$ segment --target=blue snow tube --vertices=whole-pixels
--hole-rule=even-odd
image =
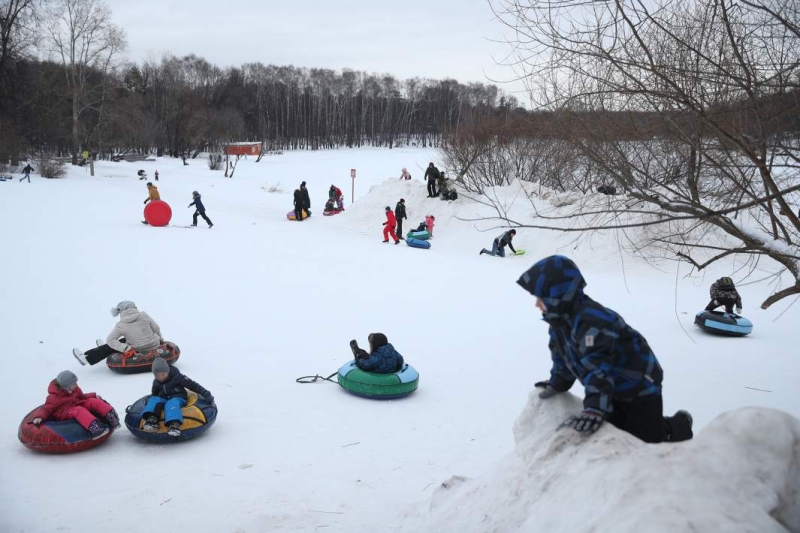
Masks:
[[[411,247],[419,248],[423,249],[427,249],[431,248],[431,244],[429,241],[412,238],[406,238],[406,244]]]
[[[753,329],[753,324],[746,318],[733,314],[729,314],[717,311],[708,311],[704,310],[696,315],[695,320],[695,324],[705,332],[718,335],[738,337],[745,336],[751,333]]]
[[[191,391],[187,391],[187,405],[181,409],[184,421],[180,428],[182,433],[178,438],[167,435],[168,428],[164,425],[164,412],[162,408],[158,414],[159,428],[157,432],[146,432],[142,429],[144,422],[141,416],[150,397],[149,395],[142,397],[126,409],[125,425],[133,435],[145,441],[163,444],[192,439],[204,433],[214,424],[218,412],[216,404],[207,401],[203,396]]]

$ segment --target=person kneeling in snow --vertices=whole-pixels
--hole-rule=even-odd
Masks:
[[[517,253],[513,246],[512,242],[513,238],[516,234],[516,230],[512,229],[495,238],[493,242],[493,247],[491,251],[484,248],[479,253],[479,255],[487,254],[492,256],[501,257],[505,257],[505,246],[507,246],[511,249],[512,253]]]
[[[343,193],[339,188],[332,184],[329,190],[329,201],[331,205],[336,204],[336,209],[339,211],[344,211],[343,202]],[[327,209],[328,204],[326,202],[326,211]]]
[[[737,290],[733,281],[730,277],[722,277],[712,284],[710,288],[710,293],[711,301],[705,309],[707,311],[713,311],[720,306],[724,306],[726,314],[732,314],[734,305],[736,306],[736,313],[741,315],[742,309],[742,300]]]
[[[563,256],[550,256],[536,263],[516,282],[537,298],[536,305],[550,327],[550,348],[553,365],[550,380],[536,383],[534,387],[543,388],[538,397],[546,399],[569,390],[577,378],[584,385],[585,393],[583,413],[567,418],[564,424],[580,432],[593,433],[606,421],[648,443],[677,442],[692,438],[692,417],[687,411],[679,411],[672,417],[663,417],[662,390],[663,371],[645,338],[630,326],[615,312],[600,305],[584,293],[585,280],[573,261]]]
[[[403,368],[404,364],[404,359],[388,341],[387,337],[381,333],[373,333],[368,336],[368,340],[370,349],[369,353],[358,347],[356,340],[350,340],[350,346],[352,351],[358,368],[367,372],[382,374],[389,374],[397,372]]]
[[[77,384],[78,378],[73,372],[66,370],[61,372],[48,386],[48,394],[45,404],[34,413],[33,425],[39,426],[42,422],[50,419],[60,421],[74,419],[91,434],[92,440],[99,439],[110,431],[108,427],[99,423],[95,416],[96,415],[102,418],[114,429],[120,427],[119,418],[113,407],[94,393],[83,393]]]
[[[209,391],[183,374],[175,367],[169,365],[162,357],[156,357],[153,362],[152,368],[155,378],[153,382],[151,396],[148,400],[142,415],[145,423],[142,429],[147,432],[158,432],[158,421],[155,413],[162,405],[165,412],[164,420],[170,436],[177,437],[181,434],[180,427],[183,423],[183,415],[181,410],[187,403],[187,389],[201,395],[210,403],[214,403],[214,397]]]
[[[73,348],[73,354],[82,366],[89,364],[94,365],[115,353],[124,353],[131,349],[142,354],[155,349],[164,343],[159,326],[146,312],[137,310],[135,302],[130,301],[121,301],[110,311],[113,317],[120,316],[119,321],[106,339],[106,343],[98,346],[84,353],[77,348]]]

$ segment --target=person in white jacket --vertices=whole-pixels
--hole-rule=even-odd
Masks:
[[[84,353],[77,348],[73,349],[73,355],[83,365],[89,364],[94,365],[115,353],[124,353],[131,349],[141,353],[156,349],[164,342],[159,325],[146,312],[138,310],[134,302],[125,300],[110,310],[113,317],[119,316],[119,321],[106,339],[106,345],[98,342],[98,346]]]

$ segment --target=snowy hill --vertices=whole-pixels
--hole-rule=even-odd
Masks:
[[[751,405],[800,415],[796,378],[800,364],[790,328],[800,320],[800,308],[778,305],[766,312],[755,310],[768,288],[758,283],[741,288],[746,313],[755,323],[754,335],[741,339],[713,338],[692,327],[693,314],[706,303],[709,278],[731,272],[720,265],[705,278],[684,278],[688,268],[666,264],[661,271],[620,255],[615,243],[601,236],[575,248],[571,237],[520,229],[515,244],[529,255],[497,259],[477,255],[501,230],[463,221],[486,209],[463,199],[453,204],[426,198],[422,170],[437,152],[422,149],[366,150],[297,153],[240,162],[233,180],[208,170],[203,162],[98,163],[94,179],[82,168],[70,168],[67,179],[0,183],[0,220],[4,229],[0,258],[2,268],[0,342],[6,380],[0,420],[0,531],[138,531],[176,523],[187,530],[224,532],[409,530],[415,524],[443,526],[460,501],[483,509],[507,500],[510,523],[491,522],[498,532],[529,525],[540,485],[533,484],[512,501],[498,484],[497,461],[515,450],[510,429],[534,382],[548,375],[547,330],[528,295],[514,281],[537,258],[559,251],[575,258],[588,280],[587,293],[616,310],[645,335],[665,368],[665,412],[686,408],[694,414],[697,441],[680,447],[642,446],[610,428],[580,447],[570,438],[516,433],[518,443],[564,446],[552,457],[515,452],[531,476],[538,476],[534,463],[550,470],[568,457],[594,472],[583,491],[606,481],[598,457],[630,452],[645,461],[678,461],[686,451],[720,447],[754,458],[741,464],[743,477],[763,459],[770,475],[785,475],[776,465],[796,454],[796,421],[773,411],[734,411]],[[159,322],[165,337],[182,347],[179,369],[214,393],[221,413],[215,426],[202,438],[171,447],[140,444],[124,428],[96,450],[65,457],[32,454],[16,440],[17,427],[24,414],[44,401],[48,382],[62,369],[74,370],[84,391],[96,391],[121,411],[150,390],[151,375],[119,376],[100,365],[80,368],[69,352],[74,345],[87,349],[115,325],[107,310],[122,299],[132,299]],[[421,375],[419,391],[405,400],[380,403],[352,397],[330,383],[298,385],[297,376],[332,373],[350,357],[349,339],[363,343],[372,331],[382,331]],[[161,197],[172,205],[176,226],[191,223],[191,190],[199,190],[215,228],[153,228],[140,224],[146,187],[134,176],[139,168],[159,172]],[[401,196],[407,200],[410,229],[430,213],[438,218],[430,251],[381,243],[385,206],[394,206]],[[285,220],[293,189],[307,180],[315,214],[302,224]],[[347,212],[333,217],[320,216],[331,182],[345,190]],[[430,514],[413,511],[453,474],[481,480],[439,493]],[[556,411],[528,428],[550,428],[571,405],[565,398]],[[554,532],[576,522],[567,503],[560,503],[565,522],[546,514]],[[704,495],[713,509],[738,496],[728,490],[718,497],[709,489]],[[646,484],[638,486],[637,505],[659,505]],[[606,512],[595,505],[579,515],[598,525]],[[694,464],[700,472],[718,472],[718,463],[710,459]],[[355,204],[350,202],[350,168],[358,168]],[[702,519],[699,508],[671,499],[687,515]],[[767,443],[766,432],[782,449],[759,451],[747,447]],[[637,462],[612,474],[638,476]],[[410,182],[397,180],[403,166],[416,177]],[[758,500],[759,516],[778,507]],[[751,445],[741,434],[748,423],[754,426]],[[733,434],[719,428],[720,422],[731,419]],[[669,492],[679,492],[682,477],[676,476]],[[555,484],[553,494],[564,494],[568,487]],[[768,478],[763,486],[783,495]],[[479,506],[466,493],[477,490]],[[742,478],[731,472],[728,485]],[[612,492],[608,500],[630,493]]]

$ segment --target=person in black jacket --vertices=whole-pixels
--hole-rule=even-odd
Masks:
[[[437,180],[440,176],[440,171],[435,167],[433,162],[429,162],[429,166],[426,170],[424,177],[427,181],[428,197],[432,198],[437,196],[436,183]]]
[[[310,209],[311,205],[309,193],[306,187],[306,183],[304,180],[301,184],[300,188],[302,195],[303,203],[302,207],[305,209],[307,214],[309,215],[311,214]]]
[[[505,257],[505,246],[509,247],[513,253],[517,253],[512,244],[512,239],[516,234],[516,230],[511,229],[496,238],[493,242],[493,247],[491,251],[484,248],[480,251],[479,255],[488,254],[492,256]]]
[[[21,182],[26,179],[30,185],[30,173],[35,170],[34,169],[30,164],[27,164],[25,168],[24,166],[23,172],[23,176],[24,177],[20,178],[20,183]]]
[[[296,189],[293,194],[294,200],[294,205],[295,221],[303,221],[304,200],[303,193],[300,189]]]
[[[207,222],[209,229],[214,226],[212,222],[205,213],[205,208],[203,204],[201,199],[201,195],[196,191],[192,192],[193,197],[193,201],[188,207],[196,206],[196,210],[193,216],[193,221],[192,226],[197,226],[197,219],[199,215]]]
[[[584,386],[583,412],[568,417],[563,425],[585,434],[592,434],[606,421],[648,443],[688,441],[693,435],[691,414],[682,410],[671,417],[664,417],[662,395],[663,370],[644,336],[625,322],[620,315],[596,302],[583,291],[587,284],[576,264],[565,256],[556,255],[542,259],[521,275],[517,283],[536,298],[536,306],[549,326],[549,346],[552,363],[549,379],[535,383],[534,387],[540,389],[539,398],[546,400],[569,390],[577,380]]]
[[[405,200],[401,198],[397,204],[395,208],[395,214],[397,225],[396,234],[401,240],[405,240],[403,236],[403,220],[407,218]]]
[[[180,372],[175,366],[171,367],[162,357],[156,357],[153,362],[152,368],[155,378],[153,382],[151,395],[141,416],[146,421],[142,429],[147,432],[158,432],[158,421],[155,414],[157,409],[163,405],[165,413],[165,425],[169,427],[168,434],[174,437],[180,436],[183,417],[181,410],[187,403],[187,389],[201,395],[210,403],[214,403],[214,397],[209,391]]]

